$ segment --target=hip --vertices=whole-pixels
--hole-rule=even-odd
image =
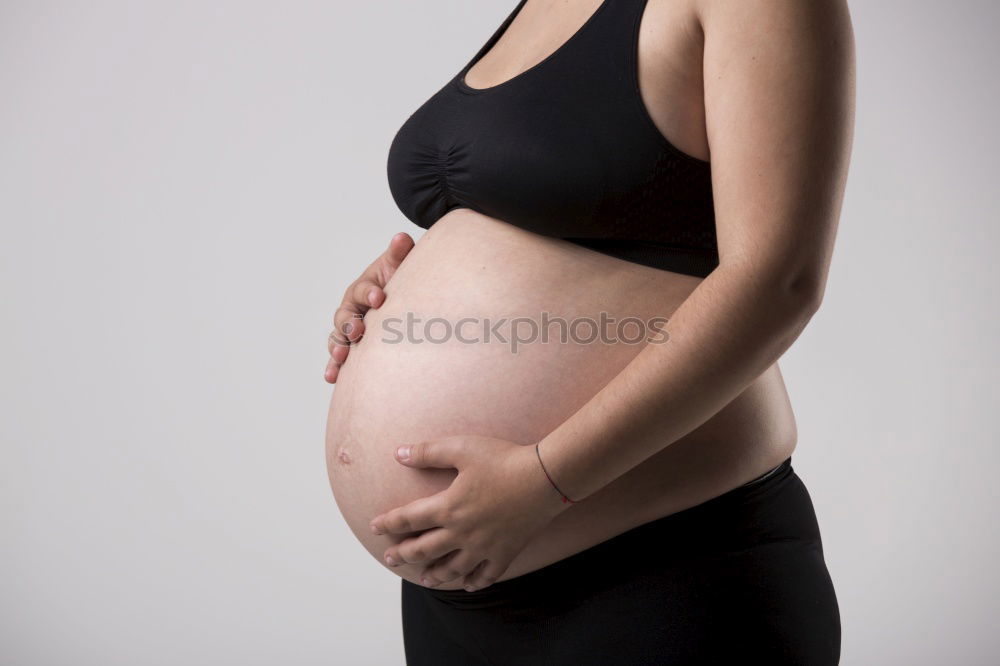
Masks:
[[[408,663],[417,664],[438,648],[427,642],[431,636],[446,647],[468,651],[467,663],[567,664],[608,663],[719,663],[758,657],[772,663],[835,664],[840,654],[840,618],[836,595],[823,556],[822,540],[809,492],[791,466],[790,456],[771,474],[688,509],[646,523],[550,565],[477,591],[429,589],[402,580],[403,620]]]

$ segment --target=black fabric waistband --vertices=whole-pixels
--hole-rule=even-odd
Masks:
[[[741,487],[751,486],[764,480],[781,471],[785,468],[790,466],[791,457],[780,463],[770,470],[755,478],[741,485]]]
[[[428,588],[403,580],[403,586],[412,586],[448,605],[466,608],[482,608],[510,603],[512,599],[533,597],[551,590],[564,593],[567,587],[597,585],[604,571],[668,566],[711,559],[773,541],[819,542],[819,530],[807,490],[793,470],[790,457],[776,467],[753,480],[690,508],[650,521],[549,565],[476,591]]]

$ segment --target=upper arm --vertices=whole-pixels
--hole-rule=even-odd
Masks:
[[[706,126],[710,148],[720,265],[739,265],[767,277],[783,275],[789,286],[805,285],[821,294],[830,260],[843,195],[853,133],[854,97],[854,41],[846,0],[700,0],[698,12],[704,35],[704,73]]]

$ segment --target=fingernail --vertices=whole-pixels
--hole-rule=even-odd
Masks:
[[[349,335],[352,333],[353,329],[353,325],[351,322],[347,322],[344,327],[344,330],[345,334]]]
[[[472,592],[476,590],[475,586],[471,585],[472,584],[468,584],[464,586],[464,589],[469,592]]]
[[[397,457],[401,460],[409,460],[410,454],[410,446],[399,446],[396,451]]]
[[[389,555],[388,554],[384,557],[386,561],[389,566],[395,566],[396,564],[395,560]]]
[[[370,290],[372,291],[369,291],[367,296],[369,305],[373,306],[374,307],[376,299],[376,294],[375,290]]]
[[[370,528],[373,534],[380,534],[380,532],[378,528],[375,524],[370,524]]]

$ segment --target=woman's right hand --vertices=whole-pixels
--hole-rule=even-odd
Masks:
[[[385,299],[384,287],[413,247],[415,242],[407,233],[401,232],[394,235],[387,250],[380,255],[347,289],[342,302],[334,317],[335,323],[334,331],[329,336],[328,346],[330,357],[324,376],[325,380],[330,383],[336,382],[340,367],[347,359],[350,349],[350,344],[357,342],[364,333],[363,315],[370,309],[380,307]]]

